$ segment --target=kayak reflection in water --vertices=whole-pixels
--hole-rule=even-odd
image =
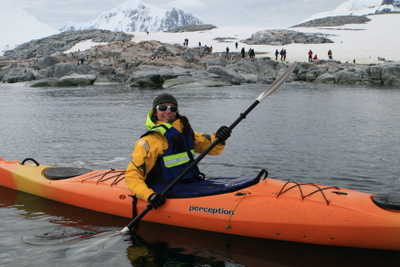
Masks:
[[[148,244],[138,235],[132,234],[131,237],[132,245],[127,248],[127,256],[132,265],[136,267],[145,267],[168,266],[210,266],[212,267],[225,266],[225,262],[218,260],[214,257],[202,257],[189,253],[185,253],[185,248],[168,248],[168,244],[163,242],[159,242]],[[232,264],[231,258],[226,260]]]

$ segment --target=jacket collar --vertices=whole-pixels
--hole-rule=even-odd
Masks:
[[[167,122],[158,121],[155,123],[153,122],[151,118],[153,114],[154,110],[152,109],[150,109],[147,116],[146,123],[145,125],[148,130],[150,130],[157,125],[162,124],[169,124],[171,125],[181,132],[182,132],[183,128],[183,126],[181,120],[179,119],[178,118],[166,123]]]

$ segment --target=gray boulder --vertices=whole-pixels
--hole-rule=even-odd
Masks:
[[[179,76],[175,78],[167,80],[163,83],[163,88],[190,88],[209,87],[214,87],[229,86],[233,85],[229,82],[221,80],[220,76],[203,71],[193,71],[190,76]]]
[[[58,86],[83,86],[92,85],[96,79],[96,76],[94,75],[88,75],[90,74],[83,75],[75,73],[72,74],[67,76],[64,76],[61,78],[59,80]]]
[[[46,79],[42,79],[37,81],[35,81],[29,83],[29,87],[57,87],[58,85],[59,80],[54,78],[50,78]]]
[[[54,66],[54,72],[52,76],[57,77],[55,78],[60,78],[69,74],[70,73],[76,73],[77,67],[78,66],[72,63],[59,63]]]
[[[286,69],[285,65],[278,63],[277,61],[261,59],[256,60],[254,59],[247,58],[234,62],[226,66],[227,69],[240,73],[240,75],[244,74],[253,74],[258,76],[261,78],[267,77],[268,78],[273,77],[277,77],[276,76],[280,70],[284,70],[282,72]]]
[[[242,83],[246,82],[246,79],[242,76],[236,72],[228,69],[221,66],[210,66],[207,68],[207,72],[215,74],[221,77],[223,79],[221,80],[229,81],[233,84],[235,85],[239,85]]]
[[[51,56],[45,56],[47,57],[40,58],[38,61],[37,67],[40,69],[46,69],[60,62],[60,61],[57,57]]]
[[[93,85],[93,84],[96,80],[96,76],[94,75],[81,75],[76,73],[72,73],[72,74],[63,77],[59,79],[53,78],[38,80],[40,81],[31,82],[30,87],[65,87],[80,86],[84,86]]]
[[[369,67],[366,68],[366,72],[368,73],[370,77],[372,82],[379,83],[380,85],[382,78],[382,70],[381,66],[377,65]]]
[[[271,82],[266,82],[269,80],[265,78],[267,77],[259,77],[258,75],[254,74],[244,73],[238,72],[238,74],[244,78],[246,83],[256,83],[260,81],[260,82],[265,83],[269,83]]]
[[[29,81],[34,79],[34,76],[31,70],[29,70],[21,68],[15,68],[17,69],[12,69],[10,70],[6,73],[2,75],[1,80],[3,82],[9,83],[13,83]]]
[[[166,66],[168,67],[163,67],[159,69],[159,72],[161,76],[164,80],[166,80],[178,77],[179,76],[190,76],[190,71],[187,69],[179,67],[170,67]]]
[[[224,81],[222,81],[219,79],[195,79],[192,77],[180,77],[166,81],[163,85],[163,88],[193,88],[210,87],[214,87],[231,86],[232,84],[228,82]]]
[[[69,74],[74,73],[85,75],[92,71],[93,69],[91,66],[87,65],[78,65],[71,63],[59,63],[49,68],[48,73],[48,77],[60,78]]]
[[[130,75],[126,82],[130,87],[144,87],[161,88],[166,80],[177,78],[179,76],[189,76],[190,72],[186,69],[178,67],[173,67],[165,66],[161,67],[151,66],[142,66]]]
[[[383,85],[398,86],[400,85],[400,64],[398,63],[387,63],[382,66],[382,83]]]
[[[341,70],[337,72],[335,72],[335,83],[340,84],[353,84],[368,83],[366,77],[366,73],[365,75],[364,69],[356,68],[350,68],[345,70]]]
[[[206,67],[208,68],[210,66],[220,66],[225,67],[231,63],[227,58],[223,57],[215,57],[211,59],[206,61]]]
[[[126,82],[130,87],[146,87],[157,88],[161,88],[164,81],[161,77],[161,75],[159,71],[159,69],[160,68],[156,67],[147,66],[137,71],[133,72]]]
[[[327,73],[326,73],[322,75],[317,77],[314,81],[316,83],[333,84],[335,83],[336,79],[334,75]]]

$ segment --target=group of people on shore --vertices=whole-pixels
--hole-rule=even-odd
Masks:
[[[286,49],[282,48],[281,50],[276,49],[275,54],[275,60],[286,61],[287,53]],[[317,54],[313,54],[315,53],[310,49],[308,53],[308,61],[311,62],[314,60],[318,60],[319,59]],[[255,52],[253,48],[249,48],[248,53],[248,54],[250,58],[255,58]],[[327,53],[328,57],[328,59],[332,60],[333,58],[333,53],[331,49],[329,49]],[[242,58],[245,58],[246,54],[245,48],[243,46],[240,52]],[[183,44],[184,46],[188,46],[189,41],[186,37]],[[230,50],[231,49],[227,46],[225,50],[225,54],[229,54]],[[238,42],[235,42],[235,48],[238,49]],[[199,40],[199,46],[203,45],[202,44]]]
[[[189,40],[188,38],[185,38],[183,44],[183,46],[188,46]]]
[[[285,48],[284,50],[283,47],[280,51],[277,49],[276,48],[275,55],[275,60],[278,60],[279,55],[280,56],[280,60],[283,61],[287,60],[286,59],[287,52]]]
[[[316,53],[313,58],[313,51],[310,49],[308,53],[308,61],[310,62],[314,60],[318,60],[318,56]],[[327,54],[329,59],[332,60],[333,58],[333,53],[331,49],[329,49]]]

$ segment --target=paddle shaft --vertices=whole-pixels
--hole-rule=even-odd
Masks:
[[[233,130],[263,99],[273,93],[289,76],[295,67],[296,63],[295,61],[274,83],[272,83],[270,87],[261,94],[257,99],[245,112],[241,113],[238,119],[229,126],[230,129]],[[162,195],[166,196],[179,181],[196,165],[219,143],[222,141],[219,137],[214,142],[195,159],[186,169],[165,188],[161,193]],[[153,208],[149,203],[146,208],[131,221],[121,232],[126,232],[131,229]]]

